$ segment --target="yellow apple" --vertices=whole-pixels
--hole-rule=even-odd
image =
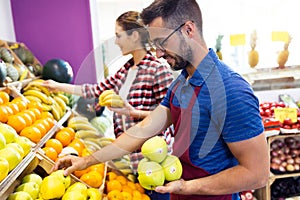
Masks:
[[[69,176],[64,176],[64,170],[58,170],[56,171],[52,173],[51,172],[51,176],[57,176],[57,178],[59,178],[63,183],[66,189],[67,188],[70,186],[71,181],[71,177]]]
[[[40,175],[33,173],[25,175],[22,179],[22,183],[33,182],[37,183],[40,187],[41,184],[43,179],[42,178]]]
[[[158,163],[159,163],[164,160],[167,155],[168,151],[168,147],[167,144],[164,139],[158,136],[154,136],[146,141],[142,146],[141,149],[143,156],[149,159]]]
[[[15,129],[8,125],[9,124],[0,123],[0,134],[1,132],[4,137],[5,137],[6,141],[7,144],[13,142],[14,142],[18,135]]]
[[[25,156],[24,150],[23,150],[22,146],[21,146],[18,144],[14,142],[12,143],[10,143],[6,145],[6,148],[12,148],[19,152],[19,153],[23,159],[24,155]]]
[[[15,192],[11,194],[10,194],[7,200],[33,200],[31,196],[26,192],[22,191],[17,191],[19,192]]]
[[[6,145],[6,140],[4,136],[0,133],[0,150],[4,148]]]
[[[18,151],[17,152],[14,148],[8,147],[9,148],[4,147],[6,148],[0,150],[0,157],[4,158],[8,161],[9,165],[9,171],[11,171],[13,169],[21,162],[22,158]]]
[[[9,165],[8,161],[4,158],[0,157],[0,182],[8,175],[9,169]]]
[[[66,192],[66,193],[68,192],[75,191],[79,191],[85,196],[87,196],[87,186],[84,184],[80,182],[76,182],[70,186],[69,187]]]
[[[23,150],[24,150],[24,154],[26,155],[30,152],[32,145],[34,145],[31,141],[31,140],[24,136],[20,136],[16,138],[15,143],[20,144],[18,145],[22,146]]]
[[[166,159],[161,163],[161,165],[163,168],[165,176],[165,179],[168,181],[172,181],[180,179],[182,174],[182,166],[180,161],[178,157],[173,155],[167,155]]]
[[[42,198],[45,199],[51,199],[60,198],[64,195],[65,191],[65,187],[62,181],[55,176],[48,176],[43,179],[43,180],[40,187],[40,193]]]
[[[79,191],[74,190],[74,191],[67,192],[63,195],[62,200],[86,200],[87,198],[86,196]]]
[[[36,199],[38,197],[39,193],[39,185],[37,183],[33,182],[26,182],[28,183],[24,183],[18,186],[15,191],[18,192],[18,191],[22,191],[26,192],[30,195],[32,199]]]
[[[87,191],[87,196],[89,200],[97,200],[102,199],[102,194],[98,189],[94,188],[88,188]]]

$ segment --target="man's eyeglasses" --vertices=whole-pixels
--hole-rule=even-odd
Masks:
[[[157,40],[154,40],[153,42],[154,48],[155,48],[161,51],[166,51],[164,47],[163,46],[166,41],[175,33],[181,29],[186,23],[184,23],[182,24],[171,32],[166,38],[161,41]]]

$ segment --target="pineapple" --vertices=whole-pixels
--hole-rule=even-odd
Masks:
[[[251,49],[251,50],[248,55],[248,62],[251,68],[254,68],[258,63],[259,59],[259,55],[257,51],[255,50],[257,38],[257,34],[255,30],[254,30],[251,35],[250,43]]]
[[[218,35],[217,40],[216,38],[216,43],[215,47],[216,49],[216,53],[221,61],[222,59],[221,45],[221,41],[223,37],[223,35]]]
[[[285,67],[285,63],[287,62],[289,54],[289,52],[288,48],[292,38],[289,34],[289,38],[288,40],[284,45],[284,50],[279,52],[277,60],[277,62],[279,66],[279,68],[283,68]]]

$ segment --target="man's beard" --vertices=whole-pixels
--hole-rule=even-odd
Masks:
[[[182,48],[181,55],[177,55],[174,57],[175,61],[175,65],[170,68],[175,71],[176,71],[184,69],[188,66],[192,64],[191,63],[193,55],[191,48],[186,43],[181,45],[182,47],[186,47],[184,48]]]

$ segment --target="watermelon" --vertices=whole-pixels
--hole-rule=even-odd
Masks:
[[[72,68],[68,62],[62,59],[52,59],[48,61],[47,61],[42,70],[42,79],[47,80],[47,79],[51,79],[58,82],[65,83],[71,83],[71,82],[73,79],[73,72]]]

